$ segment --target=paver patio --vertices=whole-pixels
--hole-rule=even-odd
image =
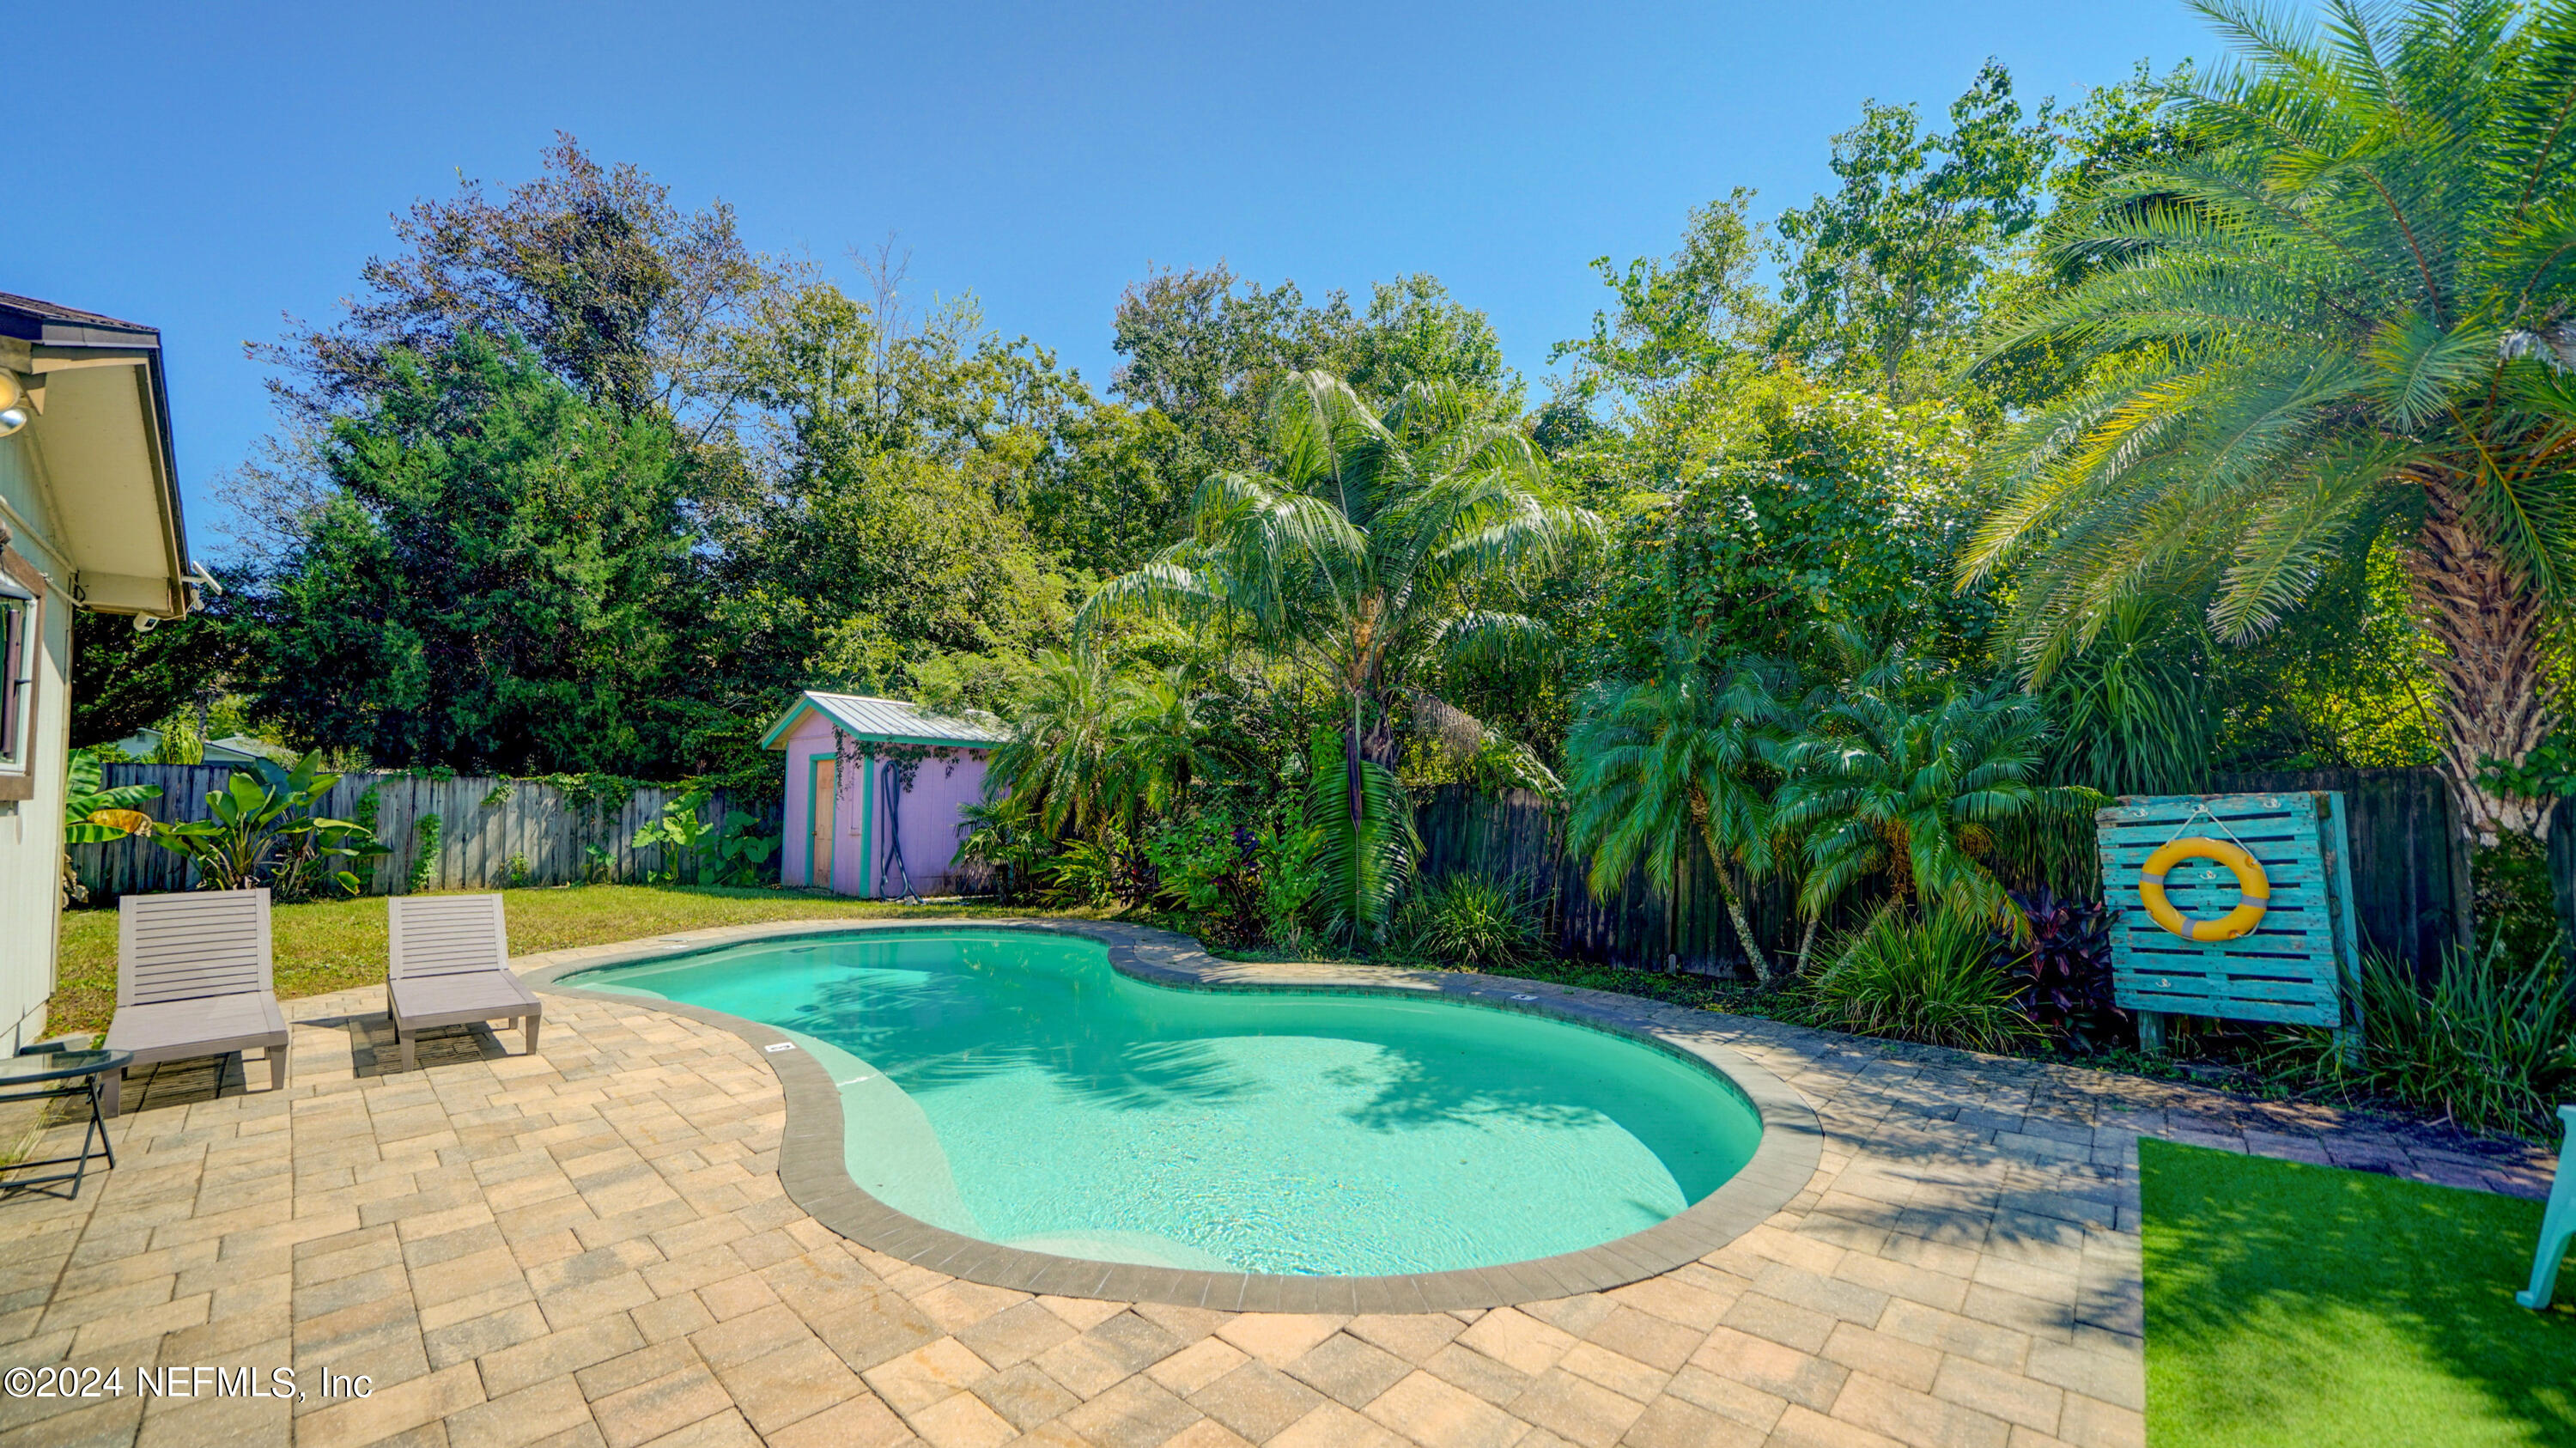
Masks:
[[[294,1074],[287,1092],[243,1091],[238,1067],[169,1067],[129,1085],[117,1166],[70,1201],[27,1196],[0,1203],[0,1366],[120,1370],[120,1397],[0,1397],[0,1448],[39,1444],[560,1445],[1027,1445],[1503,1448],[1875,1445],[2114,1448],[2144,1439],[2135,1138],[2139,1133],[2541,1196],[2552,1159],[2305,1106],[1622,1001],[1666,1028],[1705,1032],[1789,1081],[1814,1108],[1826,1134],[1821,1168],[1787,1209],[1699,1262],[1609,1291],[1480,1311],[1362,1316],[1262,1313],[1039,1296],[946,1277],[842,1239],[787,1198],[775,1169],[787,1112],[761,1053],[729,1031],[637,1004],[555,997],[541,1058],[506,1055],[488,1032],[424,1039],[419,1072],[399,1073],[380,989],[294,1000]],[[302,1400],[275,1397],[138,1395],[138,1368],[293,1369]],[[367,1398],[324,1396],[325,1374],[370,1379]]]

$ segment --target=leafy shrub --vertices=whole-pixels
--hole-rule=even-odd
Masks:
[[[1263,827],[1258,836],[1259,873],[1258,910],[1261,925],[1270,945],[1289,952],[1306,952],[1313,942],[1312,914],[1325,877],[1322,859],[1326,842],[1322,831],[1310,825],[1288,822]]]
[[[2109,913],[2100,901],[2062,895],[2043,889],[2013,895],[2029,924],[2028,947],[2007,940],[1996,946],[2006,970],[2019,976],[2023,1009],[2036,1023],[2088,1051],[2114,1042],[2127,1015],[2114,1002]]]
[[[1468,873],[1451,873],[1422,885],[1398,910],[1395,935],[1401,951],[1449,963],[1472,966],[1510,966],[1543,953],[1543,921],[1523,890],[1511,883]]]
[[[1164,900],[1193,919],[1203,936],[1218,944],[1252,944],[1262,932],[1259,910],[1260,846],[1256,834],[1220,814],[1202,813],[1157,831],[1144,850],[1157,878]]]
[[[1105,844],[1079,839],[1036,867],[1041,900],[1053,907],[1092,907],[1111,900],[1116,867],[1114,854]]]
[[[1862,1034],[1998,1053],[2008,1052],[2042,1036],[2041,1028],[2016,1005],[2021,986],[1994,959],[1992,925],[1972,908],[1943,907],[1922,918],[1892,907],[1882,910],[1842,942],[1834,960],[1807,987],[1810,1022]]]
[[[100,843],[150,832],[156,823],[138,807],[164,793],[158,785],[129,785],[110,788],[102,785],[103,767],[111,755],[122,756],[113,746],[95,746],[74,752],[69,763],[64,839],[66,844]],[[89,894],[66,852],[61,869],[64,906],[89,903]],[[376,791],[370,790],[362,804],[372,804]],[[360,821],[372,828],[371,810]]]
[[[1303,808],[1303,826],[1316,835],[1318,879],[1312,909],[1325,933],[1365,946],[1377,944],[1409,877],[1420,843],[1414,829],[1412,803],[1391,770],[1371,759],[1360,759],[1354,780],[1340,734],[1320,723],[1310,732],[1308,777]]]
[[[437,866],[441,840],[442,820],[436,812],[424,812],[416,818],[414,826],[415,847],[413,860],[406,874],[406,890],[412,894],[429,890]]]
[[[960,812],[961,841],[953,859],[971,881],[980,880],[1002,905],[1012,905],[1031,886],[1039,868],[1043,836],[1025,795],[1011,795],[965,805]]]
[[[1253,828],[1222,812],[1206,811],[1158,831],[1145,848],[1145,860],[1162,901],[1190,917],[1195,930],[1212,943],[1242,947],[1267,946],[1299,953],[1313,945],[1313,907],[1323,881],[1324,836],[1316,829],[1272,822]]]
[[[729,811],[721,822],[711,825],[702,820],[698,811],[712,798],[712,789],[700,784],[666,802],[661,817],[639,827],[629,845],[634,850],[659,848],[660,870],[648,872],[649,881],[660,884],[695,883],[711,877],[714,883],[735,886],[759,884],[780,844],[782,837],[757,833],[757,820],[746,811]]]
[[[2530,960],[2541,954],[2559,930],[2553,887],[2544,845],[2529,835],[2507,832],[2493,845],[2475,850],[2472,857],[2473,916],[2480,950],[2500,949],[2507,960]]]
[[[2546,1140],[2553,1130],[2555,1105],[2576,1095],[2576,988],[2558,941],[2550,941],[2529,967],[2517,967],[2498,944],[2481,952],[2447,951],[2427,992],[2404,962],[2375,952],[2365,958],[2358,987],[2364,1021],[2364,1061],[2357,1071],[2336,1053],[2331,1035],[2319,1029],[2300,1032],[2294,1065],[2332,1086],[2386,1095],[2474,1132],[2523,1134]]]
[[[1153,864],[1141,854],[1122,851],[1107,843],[1079,839],[1038,867],[1042,898],[1049,904],[1062,907],[1095,907],[1117,902],[1133,902],[1150,899],[1160,891]]]

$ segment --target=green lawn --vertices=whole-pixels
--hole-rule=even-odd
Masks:
[[[505,891],[512,951],[522,954],[614,942],[689,929],[799,919],[871,919],[923,913],[920,907],[785,893],[778,890],[594,885]],[[380,896],[351,900],[274,906],[272,930],[276,988],[281,997],[303,996],[383,982],[385,972],[388,906]],[[114,1009],[119,912],[112,909],[66,911],[62,924],[59,986],[52,999],[48,1028],[51,1033],[104,1030]],[[1024,915],[1047,912],[942,905],[931,908],[942,915]]]
[[[2340,1448],[2498,1448],[2507,1445],[2576,1445],[2576,1313],[2564,1301],[2545,1315],[2517,1308],[2511,1295],[2526,1284],[2541,1215],[2540,1204],[2357,1172],[2282,1162],[2148,1140],[2141,1142],[2147,1343],[2148,1439],[2151,1448],[2265,1448],[2333,1444]]]

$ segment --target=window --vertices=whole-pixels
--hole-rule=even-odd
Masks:
[[[34,680],[38,647],[36,594],[17,579],[0,562],[0,770],[23,771],[28,763],[35,689]]]

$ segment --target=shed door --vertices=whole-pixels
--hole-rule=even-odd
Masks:
[[[825,758],[814,761],[812,769],[812,790],[809,805],[809,824],[808,885],[819,888],[831,886],[837,797],[837,759]]]

